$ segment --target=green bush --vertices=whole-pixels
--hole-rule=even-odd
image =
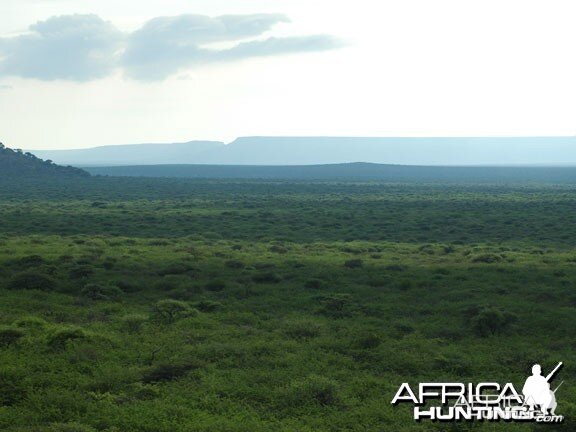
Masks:
[[[324,281],[320,279],[315,279],[317,278],[313,279],[310,279],[305,282],[305,288],[310,289],[319,289],[323,287],[324,285]]]
[[[252,280],[257,283],[278,283],[282,280],[281,276],[275,273],[271,272],[266,272],[264,273],[260,273],[253,276],[252,275]]]
[[[148,320],[148,318],[146,315],[138,314],[132,314],[121,317],[121,325],[123,330],[129,333],[136,333],[140,332],[142,328]]]
[[[0,406],[11,406],[19,402],[25,398],[27,393],[27,390],[24,384],[24,378],[22,374],[6,369],[0,369]]]
[[[221,280],[213,280],[209,282],[208,282],[205,287],[208,291],[218,292],[223,291],[226,287],[227,285],[225,281]]]
[[[47,321],[39,317],[33,316],[25,317],[18,320],[14,322],[14,326],[21,328],[37,330],[43,329],[48,325]]]
[[[288,386],[285,397],[286,401],[292,406],[309,406],[313,405],[328,406],[332,406],[338,404],[341,400],[339,393],[339,387],[337,383],[327,378],[316,375],[312,375],[302,380],[295,381]]]
[[[320,335],[322,327],[317,323],[311,320],[301,319],[303,320],[298,320],[287,323],[284,329],[284,333],[289,337],[295,339],[308,339],[316,337]]]
[[[517,320],[517,316],[514,314],[506,312],[494,307],[484,307],[479,309],[471,319],[470,321],[473,329],[476,334],[481,337],[485,337],[501,333],[508,329],[512,323],[513,323]]]
[[[25,336],[24,331],[18,328],[6,327],[0,327],[0,346],[7,347],[16,344],[19,340]]]
[[[88,338],[86,334],[83,329],[75,327],[70,327],[68,328],[60,328],[55,330],[48,336],[47,343],[49,347],[54,348],[61,348],[65,347],[66,343],[70,341]]]
[[[33,270],[29,270],[18,274],[13,277],[8,284],[8,288],[14,290],[33,290],[50,291],[55,289],[57,285],[55,280],[44,274]]]
[[[179,300],[165,299],[157,302],[154,307],[154,316],[160,321],[166,323],[172,323],[178,320],[192,316],[197,315],[197,310],[192,308],[189,304]]]
[[[344,262],[344,266],[347,268],[354,269],[363,267],[363,261],[360,259],[352,259]]]
[[[84,286],[80,294],[84,297],[93,300],[100,300],[104,301],[109,300],[118,300],[123,294],[122,290],[115,286],[107,286],[96,284],[91,283]]]
[[[318,311],[321,314],[335,318],[340,318],[350,316],[352,312],[352,299],[351,295],[347,294],[334,294],[330,295],[319,297],[321,305]]]
[[[195,368],[195,365],[184,363],[178,363],[174,364],[166,363],[162,363],[151,368],[144,373],[142,377],[142,382],[148,384],[159,382],[170,381],[183,377],[187,372]]]
[[[217,310],[222,308],[222,304],[219,302],[212,301],[208,300],[205,300],[195,303],[195,306],[199,311],[204,312],[213,312]]]
[[[97,432],[97,430],[91,426],[75,423],[59,423],[50,425],[45,432]]]

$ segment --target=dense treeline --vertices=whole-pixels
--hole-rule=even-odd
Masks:
[[[31,177],[35,178],[48,176],[51,177],[57,176],[64,177],[88,177],[90,174],[83,170],[73,167],[65,167],[55,164],[49,160],[45,161],[28,152],[24,152],[19,149],[14,150],[7,147],[0,143],[0,177]]]

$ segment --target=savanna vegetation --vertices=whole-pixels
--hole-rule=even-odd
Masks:
[[[0,429],[14,432],[367,431],[524,430],[576,430],[575,350],[576,346],[576,187],[569,185],[440,185],[384,183],[88,178],[45,181],[0,179]],[[517,423],[414,423],[410,407],[389,404],[401,382],[490,380],[515,383],[520,389],[534,362],[548,370],[563,360],[557,412],[567,417],[563,424],[541,426]]]

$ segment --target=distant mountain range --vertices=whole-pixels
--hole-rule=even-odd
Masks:
[[[363,162],[382,164],[459,166],[466,165],[576,165],[576,137],[502,137],[398,138],[306,137],[242,137],[229,144],[215,141],[194,141],[185,143],[121,145],[72,150],[30,151],[38,156],[61,164],[87,167],[135,165],[202,164],[211,165],[315,165]]]

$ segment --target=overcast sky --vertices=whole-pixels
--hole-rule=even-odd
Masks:
[[[576,2],[572,0],[97,0],[0,0],[0,140],[9,146],[30,149],[80,148],[101,145],[154,142],[175,142],[202,139],[230,141],[241,135],[418,136],[576,135]]]

